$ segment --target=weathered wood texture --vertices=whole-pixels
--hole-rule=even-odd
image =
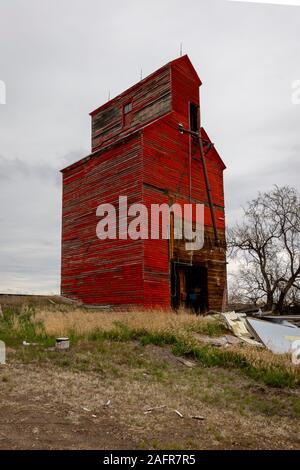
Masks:
[[[216,248],[214,244],[214,236],[213,229],[207,225],[205,228],[205,241],[204,246],[201,250],[190,252],[186,251],[184,241],[180,240],[174,240],[174,246],[171,255],[172,260],[178,263],[183,263],[192,264],[196,266],[202,266],[207,268],[208,277],[207,281],[208,293],[208,308],[212,310],[217,310],[221,309],[224,299],[225,291],[227,283],[226,280],[226,248],[225,233],[224,229],[219,228],[219,235],[221,242],[220,247]]]
[[[113,146],[105,152],[99,153],[96,158],[91,158],[82,165],[76,166],[64,173],[63,181],[64,185],[63,194],[63,215],[62,232],[63,236],[62,251],[62,295],[80,300],[88,304],[130,304],[141,303],[143,299],[143,285],[142,278],[143,262],[142,241],[122,240],[99,240],[96,235],[96,227],[99,219],[96,215],[96,210],[100,203],[110,203],[117,207],[119,195],[127,195],[129,204],[138,203],[142,201],[142,188],[141,181],[142,173],[141,140],[140,135],[136,134],[130,138],[120,146]]]
[[[189,128],[190,102],[200,106],[199,97],[200,80],[188,58],[185,56],[168,64],[130,89],[92,113],[92,154],[63,170],[62,284],[62,294],[72,298],[79,299],[88,304],[158,306],[168,308],[171,304],[171,261],[193,264],[206,267],[208,271],[208,282],[209,308],[221,309],[223,300],[226,281],[225,229],[223,174],[225,166],[214,147],[208,152],[206,158],[214,205],[214,210],[222,244],[219,249],[214,246],[211,215],[209,209],[202,165],[198,146],[190,136],[179,134],[178,122]],[[100,241],[96,236],[96,208],[103,203],[117,204],[118,196],[128,195],[128,203],[143,202],[150,210],[151,204],[174,203],[184,204],[189,202],[205,204],[205,248],[192,254],[186,251],[184,241],[152,240],[110,240]],[[132,101],[132,109],[129,116],[124,116],[124,106]],[[201,129],[207,151],[210,140],[205,131]]]
[[[145,79],[110,102],[91,113],[92,123],[92,151],[108,144],[117,137],[118,139],[123,136],[140,128],[163,115],[171,111],[171,82],[170,67],[166,66]],[[129,103],[132,103],[132,111],[129,116],[124,116],[123,112],[124,106]]]

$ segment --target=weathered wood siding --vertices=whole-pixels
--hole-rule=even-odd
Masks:
[[[217,248],[214,244],[214,236],[213,229],[209,226],[205,225],[205,243],[202,250],[190,252],[186,251],[184,240],[174,240],[174,244],[171,256],[172,261],[183,263],[191,263],[196,266],[202,266],[207,268],[208,278],[208,308],[214,310],[220,310],[222,307],[224,299],[224,295],[226,295],[227,280],[226,257],[226,249],[225,230],[219,227],[219,235],[221,242],[221,246]]]
[[[123,93],[116,98],[100,108],[91,113],[92,121],[92,149],[93,151],[102,146],[106,145],[112,141],[112,139],[119,138],[142,127],[156,119],[171,111],[171,80],[170,67],[166,66]],[[123,108],[128,102],[132,102],[132,111],[125,117],[129,120],[126,123]]]
[[[102,304],[115,305],[143,303],[143,267],[142,241],[122,240],[99,240],[96,235],[96,227],[99,220],[96,216],[96,208],[103,203],[110,203],[117,207],[119,195],[127,195],[129,204],[138,203],[142,201],[141,171],[142,173],[141,142],[140,134],[127,139],[121,145],[113,146],[105,152],[100,152],[83,164],[76,165],[64,173],[63,184],[62,264],[62,281],[61,290],[63,295],[71,298],[80,300],[88,304]]]
[[[207,156],[207,164],[212,190],[216,220],[222,244],[221,248],[215,248],[211,216],[208,204],[202,165],[199,154],[189,158],[189,137],[180,135],[174,124],[172,118],[165,118],[163,122],[158,123],[146,129],[143,136],[143,200],[149,208],[151,204],[161,204],[166,203],[170,205],[177,203],[182,207],[188,202],[205,204],[205,249],[191,253],[185,250],[185,241],[174,240],[174,250],[170,251],[169,242],[165,240],[150,240],[144,241],[144,271],[147,281],[144,285],[145,303],[152,305],[170,303],[170,263],[166,260],[184,263],[191,263],[195,265],[204,266],[208,269],[208,286],[209,308],[220,309],[222,305],[226,283],[225,219],[224,208],[223,181],[223,164],[218,158],[214,149]],[[165,296],[164,301],[160,298],[163,292]],[[160,283],[160,289],[155,288]],[[169,297],[166,293],[169,288]]]
[[[63,170],[62,284],[62,294],[82,301],[87,304],[114,305],[135,305],[171,307],[171,262],[191,262],[191,254],[185,250],[184,242],[163,240],[112,240],[100,241],[96,236],[96,209],[100,203],[117,204],[119,195],[127,195],[129,204],[143,202],[150,210],[151,204],[205,203],[205,249],[193,252],[192,261],[195,265],[204,266],[208,269],[209,308],[221,309],[226,281],[225,228],[223,174],[225,167],[216,150],[210,150],[206,157],[216,219],[223,246],[217,249],[213,242],[212,221],[208,205],[203,170],[198,147],[190,136],[179,134],[178,122],[189,128],[189,102],[200,106],[199,89],[201,83],[187,56],[172,62],[92,113],[92,155]],[[132,105],[131,115],[124,123],[123,106],[130,101]],[[202,137],[209,142],[209,138],[202,128]]]
[[[209,208],[202,164],[200,158],[199,147],[190,136],[179,134],[178,123],[182,123],[185,127],[189,127],[189,102],[200,105],[199,91],[200,81],[193,71],[188,67],[184,61],[179,61],[172,65],[171,69],[172,85],[172,114],[165,117],[144,129],[143,142],[143,196],[149,207],[151,203],[166,202],[170,205],[176,203],[182,206],[186,203],[205,203],[205,244],[204,249],[191,253],[186,251],[184,241],[175,240],[171,250],[168,240],[145,240],[144,272],[152,274],[151,282],[145,283],[145,300],[146,304],[165,303],[156,295],[159,291],[151,288],[159,281],[167,300],[167,287],[169,291],[168,300],[170,306],[171,293],[170,288],[171,262],[188,263],[206,267],[208,271],[208,292],[209,308],[221,310],[226,286],[225,216],[224,211],[224,199],[223,172],[225,167],[216,150],[212,148],[207,155],[206,160],[212,192],[216,220],[222,244],[220,248],[215,248],[212,226],[211,214]],[[201,129],[202,136],[207,142],[211,142],[204,129]],[[166,260],[166,253],[168,253],[168,264]]]
[[[143,241],[144,261],[143,267],[144,279],[144,303],[146,306],[159,307],[170,307],[170,280],[169,257],[169,241],[160,239],[159,240],[149,239]],[[158,204],[169,203],[169,198],[165,193],[146,185],[143,185],[143,203],[147,206],[149,214],[151,210],[151,204]]]

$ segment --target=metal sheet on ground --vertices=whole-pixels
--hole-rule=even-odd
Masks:
[[[252,336],[256,337],[248,331],[246,321],[246,314],[239,314],[235,312],[227,312],[222,315],[231,331],[233,331],[234,335],[241,339],[243,341],[253,346],[262,347],[261,343],[252,338]]]
[[[266,347],[276,354],[283,354],[292,352],[292,346],[293,342],[300,339],[300,328],[291,328],[290,326],[286,326],[261,320],[247,318],[247,323],[251,329],[260,339]]]

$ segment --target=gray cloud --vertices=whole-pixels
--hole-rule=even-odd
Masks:
[[[0,155],[0,178],[3,180],[8,180],[12,182],[20,177],[20,176],[25,178],[34,176],[35,177],[42,180],[46,180],[46,182],[53,181],[58,185],[60,184],[60,176],[55,167],[52,167],[46,163],[33,164],[27,161],[24,161],[18,158],[12,159],[6,158]]]

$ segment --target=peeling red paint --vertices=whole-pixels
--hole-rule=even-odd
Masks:
[[[225,226],[223,176],[225,166],[214,147],[210,150],[206,158],[214,205],[214,211],[222,242],[222,248],[213,247],[212,225],[199,150],[191,136],[179,134],[178,122],[189,128],[189,106],[190,102],[200,107],[199,89],[201,82],[187,55],[168,64],[117,97],[91,113],[92,121],[92,154],[63,170],[62,276],[61,289],[63,295],[80,300],[87,304],[104,305],[134,305],[171,307],[171,263],[190,262],[190,255],[184,251],[180,243],[175,241],[173,247],[168,240],[99,240],[96,236],[96,210],[99,204],[111,203],[117,206],[119,196],[128,195],[128,204],[143,203],[149,207],[153,203],[205,203],[206,244],[202,251],[193,255],[193,264],[208,267],[208,298],[210,308],[221,308],[226,284]],[[132,102],[132,109],[125,116],[123,107]],[[200,133],[205,141],[210,142],[208,135],[202,128]]]

